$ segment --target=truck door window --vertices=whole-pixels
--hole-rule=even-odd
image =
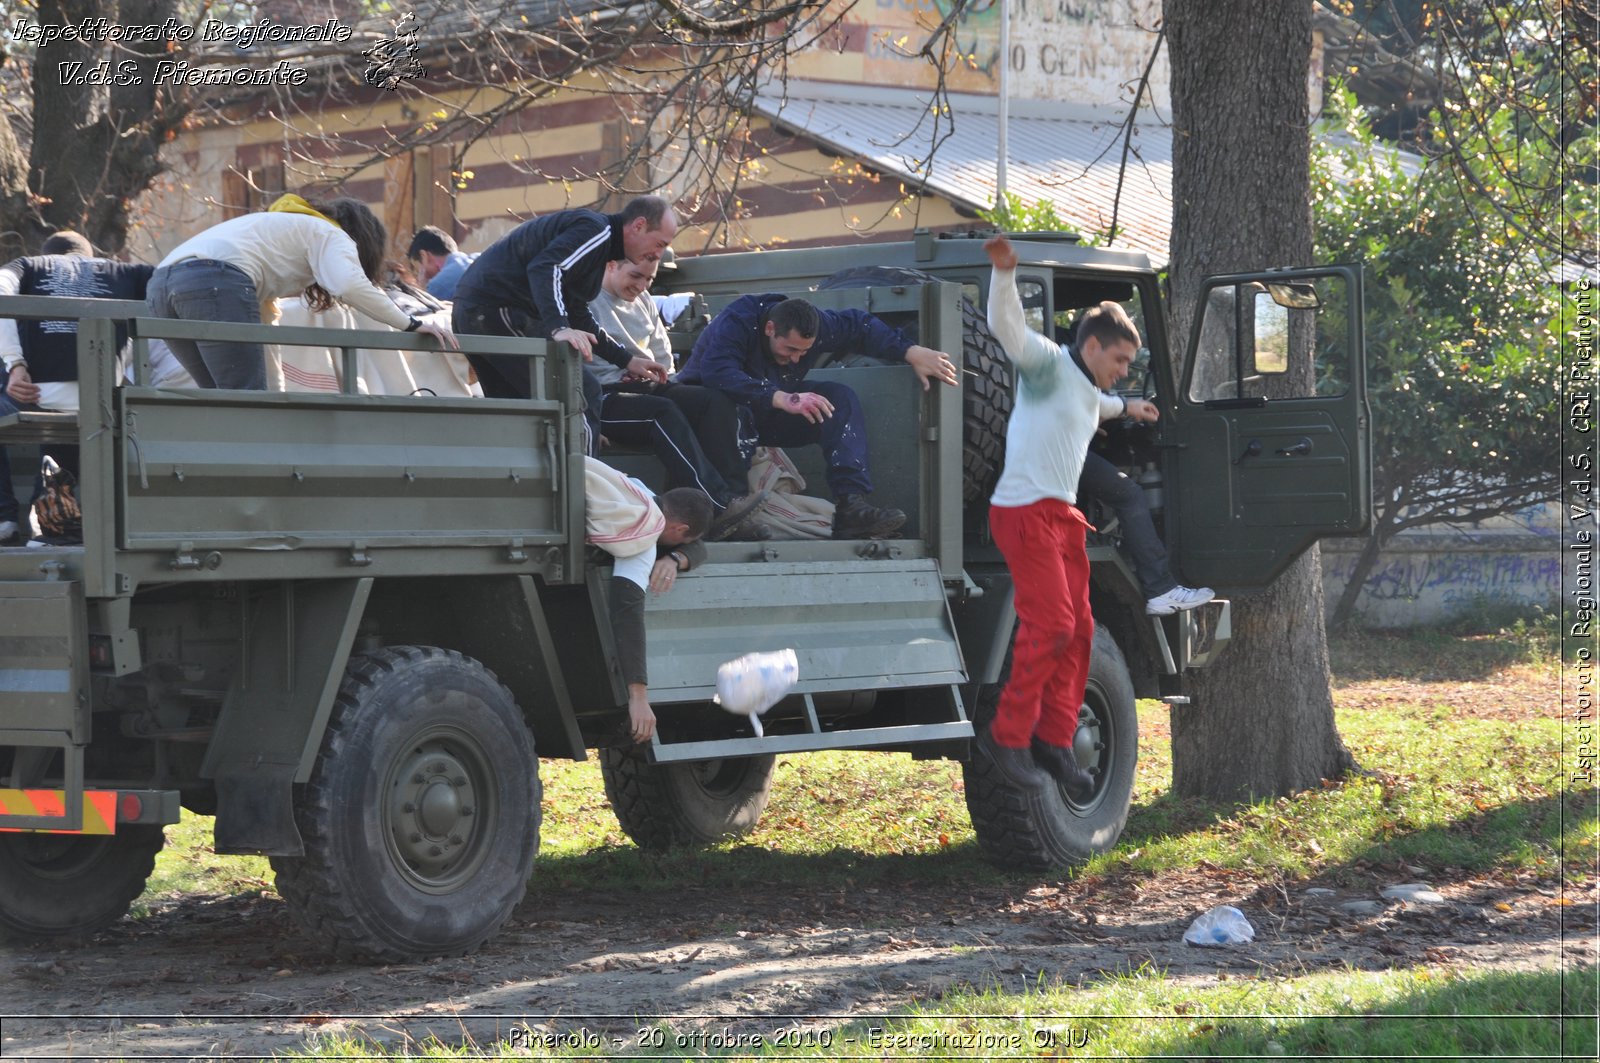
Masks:
[[[1050,336],[1050,332],[1045,326],[1048,303],[1045,284],[1034,278],[1028,277],[1019,277],[1017,284],[1018,290],[1024,310],[1025,319],[1030,329]]]
[[[1200,331],[1188,396],[1192,402],[1274,398],[1336,397],[1347,392],[1350,380],[1347,320],[1348,300],[1347,282],[1342,275],[1330,275],[1289,282],[1251,282],[1211,287],[1202,303]],[[1311,364],[1314,373],[1309,383],[1290,368]]]

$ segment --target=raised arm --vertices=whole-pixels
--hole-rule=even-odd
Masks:
[[[1015,279],[1018,258],[1008,239],[1004,235],[991,238],[984,245],[992,266],[987,318],[990,329],[999,340],[1006,354],[1024,375],[1035,372],[1059,358],[1061,351],[1059,345],[1027,327]]]

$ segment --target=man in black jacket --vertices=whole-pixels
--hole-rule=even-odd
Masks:
[[[482,252],[461,278],[455,293],[452,324],[456,332],[467,334],[538,337],[568,342],[588,360],[597,356],[633,375],[665,380],[665,371],[651,360],[617,342],[598,327],[587,304],[600,292],[607,261],[622,259],[642,264],[658,260],[676,235],[677,221],[671,205],[661,196],[637,196],[618,214],[603,214],[585,209],[562,210],[527,221]],[[487,397],[526,398],[531,396],[529,358],[509,355],[469,355]],[[585,389],[593,450],[598,438],[599,385],[586,374]]]

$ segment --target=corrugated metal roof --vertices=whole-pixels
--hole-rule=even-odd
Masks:
[[[1158,266],[1168,260],[1171,219],[1171,129],[1152,118],[1135,124],[1123,169],[1125,112],[1034,101],[1011,101],[1009,118],[1007,190],[1027,204],[1048,200],[1064,220],[1087,235],[1107,232],[1116,209],[1118,233],[1108,246],[1145,252]],[[995,97],[951,93],[951,114],[935,117],[927,91],[792,81],[768,85],[754,100],[753,110],[814,140],[971,210],[993,208],[995,198],[999,103]]]

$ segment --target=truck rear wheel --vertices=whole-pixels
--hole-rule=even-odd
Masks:
[[[165,839],[162,827],[151,825],[122,825],[114,835],[74,835],[35,833],[0,833],[0,934],[8,938],[27,939],[84,935],[119,920],[143,891]]]
[[[431,647],[399,646],[352,660],[338,695],[313,772],[295,813],[306,856],[271,858],[279,890],[309,934],[342,957],[400,962],[475,950],[501,927],[525,892],[539,841],[541,789],[531,735],[511,695],[482,663],[455,652]]]
[[[774,755],[685,763],[655,764],[647,760],[641,747],[608,747],[601,751],[600,763],[607,796],[623,830],[642,849],[663,850],[678,846],[700,846],[745,834],[755,827],[769,800],[775,761]]]
[[[1002,866],[1026,869],[1050,869],[1078,864],[1115,844],[1128,818],[1137,756],[1137,717],[1132,685],[1123,655],[1108,631],[1097,626],[1086,693],[1073,748],[1080,764],[1094,774],[1095,788],[1084,802],[1073,802],[1056,786],[1040,791],[1025,791],[1009,784],[999,770],[982,757],[969,757],[964,766],[966,802],[981,848],[987,858]],[[975,727],[987,727],[993,716],[1006,675],[997,684],[984,687],[979,693]],[[1009,653],[1004,673],[1010,674]]]
[[[1003,466],[1007,422],[1013,405],[1014,371],[998,340],[988,328],[984,314],[968,299],[963,298],[963,502],[971,503],[987,499]],[[911,286],[940,280],[929,272],[901,267],[861,266],[833,273],[818,285],[819,291],[879,286]],[[916,315],[882,314],[886,323],[903,330],[914,343],[919,341]]]

